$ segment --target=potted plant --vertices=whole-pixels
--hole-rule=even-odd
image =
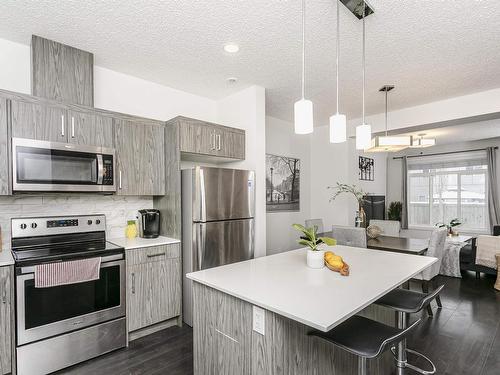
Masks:
[[[387,213],[388,215],[388,219],[391,220],[397,221],[401,221],[402,208],[402,204],[400,201],[396,201],[390,203]]]
[[[454,235],[458,235],[458,231],[457,233],[454,228],[462,224],[460,220],[458,218],[454,218],[447,224],[440,222],[436,223],[436,226],[440,227],[438,228],[442,228],[446,227],[450,236]]]
[[[362,189],[357,187],[355,184],[351,185],[337,182],[335,186],[330,186],[327,188],[335,191],[335,194],[330,198],[330,202],[333,202],[339,195],[344,193],[351,194],[356,198],[358,205],[359,209],[359,213],[358,213],[360,221],[359,226],[365,229],[366,225],[366,214],[363,207],[363,199],[366,194]]]
[[[324,267],[324,255],[325,251],[319,249],[319,245],[324,244],[330,246],[336,246],[336,240],[332,238],[328,237],[317,237],[317,225],[312,228],[307,228],[302,225],[298,224],[291,225],[302,234],[298,242],[300,244],[309,247],[307,254],[307,265],[311,268],[320,269]]]

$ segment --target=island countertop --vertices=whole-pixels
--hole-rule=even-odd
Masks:
[[[366,307],[388,292],[410,279],[438,260],[432,257],[410,255],[344,246],[328,247],[328,249],[343,257],[345,262],[350,265],[350,276],[343,276],[326,268],[318,270],[306,267],[306,249],[301,249],[186,274],[189,279],[306,325],[326,332]]]

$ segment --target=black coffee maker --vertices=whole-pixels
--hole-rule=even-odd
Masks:
[[[156,238],[159,236],[160,228],[160,211],[155,209],[144,209],[138,211],[139,231],[139,236],[143,238]]]

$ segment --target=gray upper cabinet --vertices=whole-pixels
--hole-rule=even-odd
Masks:
[[[86,112],[80,111],[68,110],[68,139],[69,143],[88,145],[100,146],[109,148],[113,148],[113,121],[112,117],[100,115],[91,111]]]
[[[36,36],[32,36],[31,48],[32,64],[32,91],[33,95],[63,102],[88,106],[93,107],[93,54],[79,49]]]
[[[12,340],[13,316],[14,312],[12,304],[13,288],[13,266],[4,266],[0,268],[0,375],[11,373],[12,369]]]
[[[9,148],[7,124],[7,100],[0,97],[0,195],[8,195],[10,192],[9,185]]]
[[[117,169],[118,185],[117,194],[122,195],[165,195],[165,177],[164,130],[163,126],[145,124],[133,121],[118,119],[114,119],[114,141],[117,160]]]
[[[26,138],[49,141],[60,142],[67,142],[67,112],[64,108],[40,103],[17,100],[12,100],[11,105],[11,117],[12,137]]]
[[[179,138],[180,150],[183,155],[204,155],[210,157],[214,157],[226,160],[245,160],[245,131],[240,129],[233,128],[198,120],[180,116],[168,122],[175,124],[179,130]]]

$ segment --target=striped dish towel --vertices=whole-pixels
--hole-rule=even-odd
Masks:
[[[96,258],[81,259],[70,261],[53,263],[41,264],[35,266],[35,288],[44,288],[85,282],[99,279],[99,273],[101,261],[100,257]]]

